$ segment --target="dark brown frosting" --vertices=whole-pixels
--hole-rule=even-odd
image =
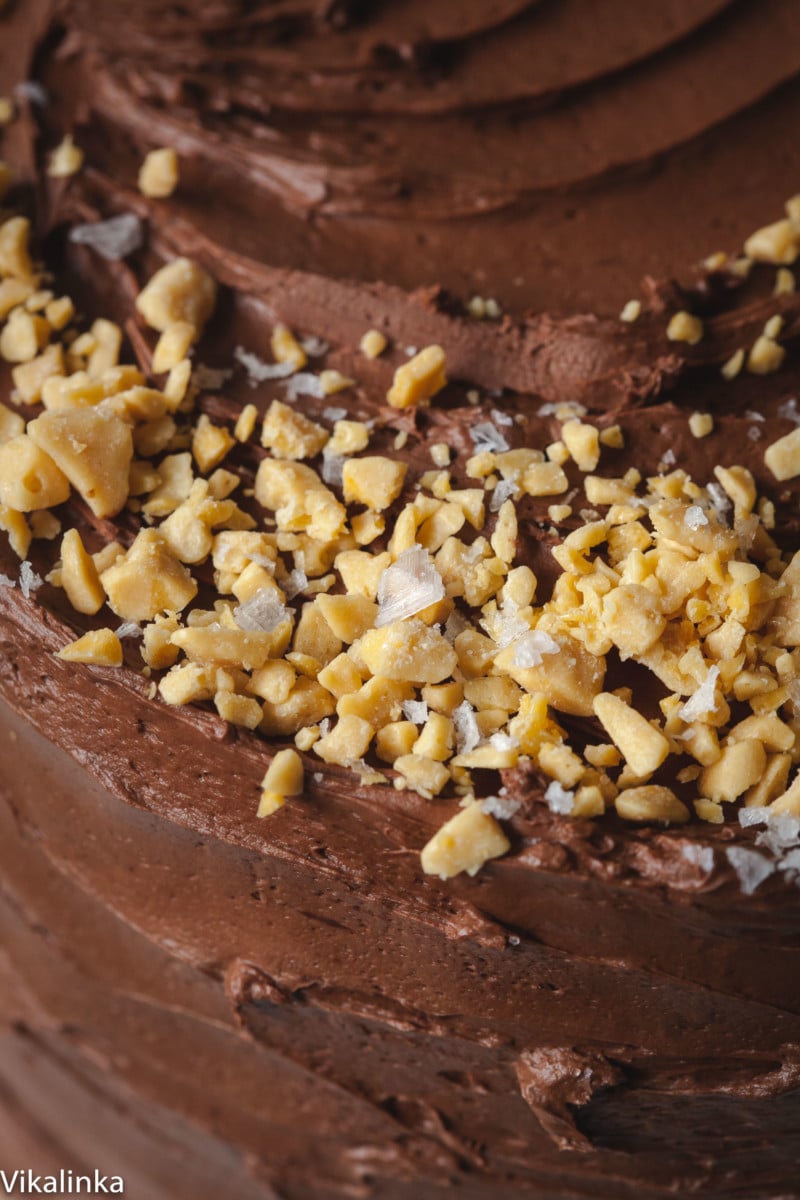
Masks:
[[[0,1012],[13,1029],[0,1056],[0,1111],[15,1138],[43,1163],[124,1172],[134,1197],[462,1197],[796,1196],[800,1063],[800,891],[777,873],[746,897],[723,852],[755,837],[732,822],[664,830],[556,817],[542,801],[541,780],[518,768],[502,781],[522,807],[507,825],[513,850],[477,875],[441,882],[422,876],[418,852],[456,802],[355,785],[351,774],[309,759],[306,794],[263,823],[254,814],[270,745],[199,709],[176,711],[148,698],[133,642],[123,673],[73,667],[52,657],[81,621],[47,585],[30,597],[0,586]],[[503,429],[512,445],[547,445],[559,432],[546,404],[579,400],[601,425],[621,424],[627,448],[603,455],[600,472],[655,474],[667,451],[701,483],[719,462],[744,464],[776,504],[778,541],[793,549],[798,535],[797,485],[774,486],[762,450],[792,427],[800,301],[772,296],[774,269],[757,268],[748,282],[687,272],[684,287],[647,283],[721,246],[731,251],[800,187],[800,152],[785,134],[800,114],[800,15],[790,0],[639,3],[431,3],[210,2],[189,8],[32,0],[0,18],[0,95],[28,77],[47,86],[47,106],[27,103],[1,144],[24,183],[14,197],[34,206],[48,259],[87,314],[115,315],[146,366],[149,342],[131,318],[133,295],[157,261],[180,252],[200,259],[227,288],[199,356],[227,368],[238,344],[263,354],[276,319],[330,343],[319,363],[358,378],[351,413],[376,420],[371,446],[390,452],[401,428],[411,476],[430,465],[429,444],[444,440],[467,457],[470,425],[497,409],[516,419]],[[429,410],[398,414],[382,402],[405,345],[443,344],[453,382]],[[67,224],[132,210],[147,220],[147,247],[124,265],[66,241]],[[718,366],[781,311],[788,362],[776,375],[721,381]],[[183,183],[169,202],[145,202],[134,188],[142,153],[156,143],[179,149]],[[554,574],[546,499],[521,502],[519,555],[545,583]],[[276,391],[236,372],[222,394],[203,393],[200,407],[224,421],[246,400],[264,410]],[[43,154],[73,125],[88,167],[67,185],[43,178]],[[667,315],[688,303],[705,317],[706,337],[694,348],[666,341]],[[75,503],[65,512],[90,541],[132,537],[133,520],[97,525]],[[499,323],[467,319],[462,303],[473,293],[496,296],[511,315]],[[372,363],[353,350],[367,327],[384,329],[396,349]],[[715,413],[714,436],[693,439],[686,416],[699,407]],[[610,317],[633,294],[643,295],[644,315],[629,327]],[[247,478],[258,462],[254,448],[235,451],[234,466]],[[16,576],[17,564],[0,534],[0,573]],[[56,549],[37,543],[33,565],[44,572]],[[466,399],[472,385],[494,390],[477,411]],[[315,417],[329,403],[302,396],[297,406]],[[528,308],[603,316],[520,315]],[[710,867],[691,857],[691,847],[711,849]],[[568,467],[578,512],[581,474]]]

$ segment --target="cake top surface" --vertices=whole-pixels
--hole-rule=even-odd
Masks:
[[[307,781],[411,802],[443,828],[424,844],[423,870],[447,878],[507,852],[534,861],[542,825],[587,851],[597,817],[628,844],[628,866],[647,872],[647,837],[694,819],[695,834],[661,857],[661,874],[700,885],[724,864],[746,893],[795,879],[799,807],[794,776],[797,617],[794,550],[800,465],[791,345],[798,319],[793,264],[800,250],[798,202],[747,239],[744,256],[708,255],[689,286],[647,284],[611,318],[504,314],[493,293],[514,296],[500,266],[486,295],[458,301],[436,287],[408,296],[402,267],[371,284],[379,262],[368,230],[350,272],[328,257],[325,220],[342,232],[341,170],[321,179],[310,160],[354,122],[347,96],[359,95],[358,128],[373,147],[378,124],[408,171],[395,130],[416,112],[413,172],[393,192],[421,202],[415,217],[437,234],[455,228],[452,189],[426,208],[426,137],[446,143],[447,120],[474,133],[473,109],[491,105],[499,155],[516,122],[499,106],[548,96],[546,79],[527,96],[500,96],[480,41],[481,6],[459,12],[462,41],[476,37],[473,102],[453,69],[439,85],[426,81],[419,49],[398,54],[414,72],[382,67],[385,46],[436,46],[453,39],[448,7],[349,32],[346,7],[320,22],[298,5],[280,38],[262,32],[243,49],[240,20],[215,11],[203,38],[176,18],[152,38],[158,15],[123,30],[68,4],[70,31],[35,84],[16,88],[7,126],[13,206],[34,174],[44,188],[45,278],[25,218],[10,213],[0,232],[6,396],[0,464],[3,525],[23,566],[3,568],[4,599],[52,612],[71,634],[61,660],[144,669],[151,703],[213,703],[224,726],[260,731],[283,746],[264,777],[261,816],[272,814]],[[251,214],[228,229],[238,199],[222,186],[237,171],[277,196],[287,222],[301,218],[316,257],[287,267],[264,250]],[[261,52],[284,109],[236,127],[247,71]],[[628,53],[666,55],[664,27],[634,28]],[[537,17],[528,6],[498,5],[493,36]],[[699,47],[698,16],[674,5],[672,35]],[[49,28],[49,6],[32,6],[20,20],[36,46]],[[571,66],[576,82],[622,67],[594,62],[588,45]],[[199,56],[194,89],[174,66],[190,44]],[[226,94],[185,108],[204,80],[220,78]],[[378,187],[376,213],[396,230],[404,219]],[[494,198],[475,229],[493,245],[492,211],[507,208]],[[146,137],[146,112],[159,95],[158,146]],[[497,174],[518,198],[524,189],[510,167]],[[324,100],[323,133],[302,125]],[[280,144],[284,170],[261,148],[261,140]],[[162,86],[170,70],[181,88],[166,98]],[[363,174],[354,192],[363,200],[374,193]],[[274,245],[292,240],[273,224]],[[286,174],[288,150],[301,161]]]

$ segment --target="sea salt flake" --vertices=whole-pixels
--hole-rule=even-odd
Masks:
[[[518,748],[519,744],[519,740],[501,731],[498,731],[489,737],[489,743],[493,748],[499,752],[506,752]]]
[[[33,569],[31,563],[26,560],[21,563],[19,583],[20,589],[24,597],[28,600],[34,591],[35,591],[43,585],[44,581]]]
[[[775,872],[775,865],[758,852],[747,848],[734,846],[726,848],[726,857],[736,873],[739,879],[742,892],[746,895],[752,894],[766,878]]]
[[[377,591],[379,610],[375,627],[380,627],[413,616],[445,597],[445,588],[441,576],[431,560],[429,553],[423,546],[415,545],[399,555],[396,561],[382,572]]]
[[[292,401],[302,394],[321,399],[325,394],[322,383],[319,377],[309,372],[300,372],[285,381],[287,397]]]
[[[708,525],[708,517],[700,505],[692,505],[686,511],[684,519],[686,524],[690,529],[695,530]]]
[[[500,480],[492,492],[489,507],[491,512],[497,512],[502,506],[505,501],[514,497],[518,491],[517,485],[511,480]]]
[[[795,883],[800,883],[800,849],[793,849],[783,857],[782,861],[778,865],[778,869],[785,874],[789,881]]]
[[[0,586],[7,587],[12,587],[12,588],[16,586],[16,581],[10,577],[4,574],[0,573]]]
[[[481,743],[481,736],[474,711],[469,702],[465,700],[453,710],[452,717],[456,739],[457,753],[462,754],[470,753]]]
[[[491,411],[491,415],[494,422],[500,426],[512,426],[514,422],[513,417],[494,407]]]
[[[304,591],[309,582],[308,577],[303,569],[298,567],[291,571],[283,584],[282,589],[287,599],[291,600]]]
[[[789,813],[772,814],[768,819],[766,828],[758,833],[756,837],[756,843],[772,852],[776,857],[780,858],[786,850],[792,849],[800,843],[800,818]]]
[[[743,551],[749,551],[753,544],[760,525],[759,517],[751,514],[750,516],[737,518],[734,523],[734,529],[739,539],[740,545]]]
[[[471,627],[468,621],[459,610],[454,609],[446,621],[443,632],[445,638],[452,644],[458,635]]]
[[[682,846],[682,854],[685,859],[708,874],[713,868],[714,864],[714,852],[711,847],[701,846],[695,843],[690,843]]]
[[[274,591],[263,587],[234,611],[234,620],[242,630],[255,632],[271,632],[291,615]]]
[[[719,517],[723,519],[727,516],[732,506],[732,502],[725,492],[721,485],[715,482],[711,482],[706,485],[706,490],[713,506]]]
[[[283,379],[292,374],[295,369],[291,362],[267,363],[254,353],[246,350],[243,346],[235,346],[233,353],[235,360],[243,367],[247,374],[250,386],[254,388],[257,384],[274,379]]]
[[[344,456],[330,452],[326,446],[323,450],[321,473],[323,481],[330,486],[343,486],[343,469],[346,459]]]
[[[760,824],[766,823],[769,818],[769,809],[763,806],[741,807],[738,812],[738,817],[740,825],[745,828]]]
[[[714,712],[717,706],[715,693],[716,683],[719,676],[719,667],[714,665],[709,668],[705,679],[686,703],[678,709],[678,716],[687,723]]]
[[[762,436],[761,430],[755,426],[750,426],[747,431],[747,435],[748,439],[754,442],[760,440]]]
[[[334,422],[345,419],[347,416],[348,411],[345,407],[329,406],[325,408],[324,407],[322,415],[328,420]]]
[[[424,724],[428,718],[428,704],[424,701],[417,701],[411,700],[402,702],[402,711],[405,718],[415,724],[420,725]]]
[[[487,451],[500,453],[509,450],[509,445],[506,439],[491,422],[480,422],[471,428],[470,433],[476,453]]]
[[[137,622],[132,621],[122,622],[115,632],[119,639],[136,638],[144,636],[142,628]]]
[[[560,644],[545,631],[536,629],[528,632],[519,639],[515,647],[513,662],[514,667],[525,669],[540,666],[544,655],[552,655],[560,652]]]
[[[501,796],[489,796],[480,801],[482,811],[499,819],[508,819],[515,815],[519,810],[521,806],[521,801],[500,795]]]
[[[570,813],[574,806],[574,792],[564,788],[562,784],[556,780],[552,780],[545,791],[544,796],[551,811],[557,814],[566,815]]]
[[[748,419],[754,421],[761,422],[765,422],[765,414],[752,410],[745,410],[744,416]]]
[[[404,347],[405,352],[408,357],[414,357],[418,352],[418,347],[413,345],[408,345]]]
[[[661,460],[661,465],[668,466],[674,466],[677,460],[674,450],[670,447],[665,452]]]
[[[24,99],[35,105],[45,107],[49,102],[49,94],[43,85],[33,80],[26,80],[17,84],[14,89],[14,94],[17,99]]]
[[[326,354],[330,347],[329,343],[323,339],[313,335],[309,335],[301,340],[301,346],[308,356],[313,357],[320,357]]]
[[[795,425],[800,425],[800,410],[798,407],[798,402],[796,398],[792,397],[779,406],[777,410],[777,415],[782,418],[792,421]]]
[[[124,213],[104,221],[76,225],[70,230],[69,237],[70,242],[89,246],[108,261],[119,261],[141,248],[144,241],[144,229],[142,221],[133,213]]]

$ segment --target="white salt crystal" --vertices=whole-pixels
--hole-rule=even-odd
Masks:
[[[551,811],[558,814],[565,815],[570,813],[574,806],[574,792],[567,790],[556,780],[552,780],[545,791],[544,796]]]
[[[749,551],[753,544],[760,524],[758,516],[751,515],[750,516],[737,518],[734,523],[735,531],[739,539],[741,548],[745,551]]]
[[[495,408],[491,410],[492,419],[499,426],[513,426],[513,417]]]
[[[7,587],[16,587],[16,581],[10,577],[4,574],[0,573],[0,586]]]
[[[415,701],[411,700],[402,702],[402,711],[405,718],[415,724],[420,725],[424,724],[428,718],[428,704],[424,701]]]
[[[514,497],[518,490],[517,485],[511,480],[500,480],[491,494],[490,506],[490,511],[495,512],[499,511],[505,501]]]
[[[14,89],[15,98],[28,100],[32,104],[42,107],[46,106],[49,102],[49,94],[42,84],[32,80],[26,80],[17,84]]]
[[[800,884],[800,848],[792,850],[786,854],[778,865],[778,869],[786,874],[787,879],[791,882]]]
[[[521,808],[521,802],[501,795],[502,796],[490,796],[485,798],[480,802],[482,811],[499,819],[508,819],[514,815]]]
[[[404,347],[406,355],[411,358],[415,356],[418,352],[418,347],[414,345],[408,345]]]
[[[674,450],[670,447],[665,452],[661,460],[661,464],[667,466],[674,466],[677,460]]]
[[[498,452],[506,452],[509,448],[509,443],[492,422],[481,422],[471,428],[470,433],[476,453],[485,451]]]
[[[714,508],[720,518],[724,518],[730,510],[732,505],[729,497],[720,484],[713,482],[709,482],[705,487]]]
[[[713,869],[714,863],[714,853],[712,848],[699,845],[695,843],[690,843],[682,846],[682,854],[685,859],[702,870],[708,873]]]
[[[489,744],[499,752],[504,752],[515,749],[519,746],[519,740],[501,731],[497,731],[489,739]]]
[[[128,621],[122,623],[115,632],[119,639],[136,638],[143,636],[143,632],[142,627],[136,622]]]
[[[34,571],[30,562],[26,560],[21,563],[19,583],[20,588],[23,595],[26,599],[30,597],[32,593],[43,585],[43,579]]]
[[[513,662],[513,666],[524,669],[536,667],[541,665],[543,655],[552,655],[560,652],[560,644],[545,631],[536,629],[524,634],[518,641],[515,647]]]
[[[764,414],[753,410],[746,410],[744,414],[747,419],[759,422],[764,422],[765,418]]]
[[[699,505],[692,505],[686,510],[685,517],[685,523],[690,529],[695,530],[708,525],[708,517]]]
[[[750,426],[747,431],[747,435],[748,439],[755,442],[760,440],[762,436],[761,430],[755,426]]]
[[[348,413],[347,409],[343,407],[329,406],[323,409],[323,416],[328,420],[335,422],[346,418]]]
[[[267,363],[255,354],[246,350],[241,346],[236,346],[233,352],[235,360],[245,369],[248,376],[248,383],[253,387],[259,383],[274,379],[283,379],[292,374],[295,369],[293,363]]]
[[[798,408],[798,403],[796,398],[792,397],[779,406],[777,413],[779,417],[790,420],[796,425],[800,425],[800,411]]]
[[[322,460],[321,475],[324,482],[330,486],[337,486],[341,487],[343,484],[343,467],[346,460],[344,456],[329,451],[327,446],[323,449]]]
[[[314,772],[313,777],[314,781],[319,784],[324,781],[324,774],[321,772]]]
[[[742,892],[746,895],[752,894],[767,877],[775,872],[775,865],[758,852],[744,847],[728,847],[725,855],[739,878]]]
[[[454,609],[447,619],[444,628],[444,636],[449,642],[453,643],[458,635],[471,627],[470,624],[458,609]]]
[[[270,632],[291,615],[275,592],[267,588],[262,588],[234,611],[234,620],[241,630],[257,632]]]
[[[323,339],[313,335],[309,335],[301,340],[301,346],[308,356],[313,357],[322,357],[329,349],[329,343]]]
[[[86,245],[93,249],[107,260],[114,261],[122,260],[140,248],[144,240],[144,231],[142,221],[134,213],[124,213],[104,221],[76,225],[70,230],[69,240],[74,243]]]
[[[323,398],[325,394],[322,383],[319,377],[309,372],[300,372],[285,381],[287,398],[293,400],[302,394],[310,395],[316,398]]]
[[[715,711],[717,704],[715,694],[716,682],[719,676],[719,666],[713,665],[709,669],[705,679],[686,703],[679,708],[678,715],[684,722],[690,722]]]
[[[375,627],[380,627],[412,616],[445,597],[445,588],[441,577],[433,563],[427,550],[423,546],[415,545],[399,555],[396,561],[382,572],[379,582],[377,596],[379,611]]]
[[[282,588],[287,599],[291,600],[303,591],[307,586],[309,581],[305,571],[301,568],[295,568],[290,572],[285,581]]]
[[[481,740],[481,734],[476,720],[475,713],[469,702],[465,700],[453,711],[452,716],[456,738],[457,753],[462,754],[469,753],[479,745]]]
[[[745,828],[760,824],[766,823],[769,818],[769,808],[761,806],[739,808],[738,817],[740,825]]]
[[[769,815],[766,828],[758,833],[756,837],[756,843],[768,849],[777,857],[781,857],[786,850],[794,848],[800,841],[800,818],[789,813],[778,813]]]

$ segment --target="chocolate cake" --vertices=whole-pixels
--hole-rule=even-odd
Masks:
[[[527,1],[208,0],[189,6],[76,0],[5,0],[0,26],[0,1167],[22,1195],[31,1170],[69,1189],[79,1176],[119,1177],[135,1200],[287,1200],[691,1196],[783,1200],[799,1197],[800,1111],[800,712],[800,431],[796,262],[800,253],[800,11],[793,0]]]

